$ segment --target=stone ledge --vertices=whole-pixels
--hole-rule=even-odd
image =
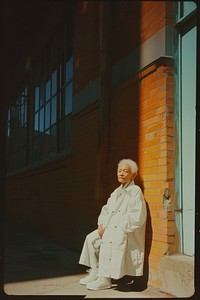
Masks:
[[[168,293],[177,297],[191,297],[194,293],[194,257],[183,255],[174,255],[170,256],[163,256],[159,264],[158,273],[159,279],[161,283],[160,290],[163,292]]]

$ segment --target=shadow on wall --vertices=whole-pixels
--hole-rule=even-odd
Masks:
[[[118,283],[119,283],[118,290],[126,292],[131,291],[140,291],[144,290],[148,287],[149,271],[149,256],[151,248],[152,240],[152,227],[150,211],[148,203],[146,202],[147,213],[146,230],[145,250],[144,269],[143,276],[139,277],[133,276],[125,276],[121,279],[120,279]],[[135,180],[135,183],[141,188],[143,193],[144,193],[144,189],[143,182],[142,178],[138,175]]]
[[[146,230],[145,249],[145,254],[144,267],[144,271],[143,275],[141,279],[141,286],[144,286],[142,287],[147,288],[148,281],[149,277],[149,256],[151,248],[152,240],[152,227],[151,216],[149,206],[147,200],[146,202],[147,213]],[[143,195],[144,193],[144,187],[143,180],[140,175],[138,175],[135,180],[137,185],[142,189]]]

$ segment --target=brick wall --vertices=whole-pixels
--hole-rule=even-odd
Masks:
[[[154,34],[160,30],[165,24],[165,1],[158,1],[160,2],[154,1],[142,1],[141,4],[141,42],[144,42]]]
[[[150,277],[149,283],[155,286],[159,286],[158,275],[158,265],[161,258],[164,254],[174,254],[175,228],[174,215],[172,211],[168,212],[164,211],[163,200],[164,189],[168,187],[171,198],[171,210],[173,210],[174,198],[174,130],[173,107],[173,74],[171,66],[158,66],[154,65],[143,72],[139,74],[140,80],[139,90],[140,112],[139,147],[139,158],[140,174],[143,180],[144,192],[145,198],[148,204],[149,210],[149,216],[151,223],[148,221],[147,232],[147,246],[151,244],[150,254],[149,255]],[[148,239],[149,235],[151,240]]]
[[[149,284],[158,288],[160,283],[158,279],[158,265],[162,256],[165,254],[169,255],[175,253],[175,233],[176,233],[173,209],[174,205],[174,168],[175,164],[174,123],[174,118],[173,114],[174,106],[173,91],[174,87],[173,68],[164,60],[149,67],[135,76],[124,82],[112,90],[111,107],[111,126],[110,145],[109,149],[110,165],[109,179],[110,191],[118,185],[116,177],[116,169],[118,161],[122,158],[131,158],[137,161],[139,166],[139,175],[136,179],[136,183],[142,188],[147,204],[148,213],[146,243],[146,260],[148,260],[149,270]],[[171,204],[171,211],[165,211],[163,204],[163,196],[165,187],[169,189]]]
[[[110,189],[116,187],[118,184],[116,174],[117,165],[119,161],[123,158],[131,158],[137,161],[138,159],[138,148],[139,136],[138,132],[139,126],[139,117],[138,87],[134,79],[131,79],[118,86],[112,90],[111,105],[110,130],[110,145],[109,149],[110,165],[109,177],[110,183]]]
[[[112,34],[111,38],[112,48],[111,50],[112,54],[112,62],[115,62],[126,55],[135,48],[139,45],[140,39],[140,20],[141,22],[140,13],[140,1],[113,1],[110,5],[111,12],[112,16],[111,24],[112,28]]]
[[[74,70],[74,92],[75,94],[83,88],[92,80],[96,79],[99,73],[100,63],[100,21],[99,14],[100,14],[98,1],[81,1],[77,7],[75,11],[74,34],[74,63],[75,61]]]
[[[73,139],[72,144],[73,154],[60,159],[54,162],[43,165],[35,169],[13,176],[7,178],[6,201],[6,208],[17,218],[25,222],[26,226],[38,230],[53,239],[69,247],[80,249],[85,233],[96,224],[96,217],[99,212],[99,208],[94,199],[96,180],[96,159],[98,136],[98,108],[96,105],[73,119]],[[73,238],[74,231],[76,234]]]

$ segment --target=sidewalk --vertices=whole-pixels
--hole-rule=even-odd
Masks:
[[[16,224],[9,224],[6,231],[5,253],[4,262],[4,292],[8,295],[64,295],[75,295],[87,298],[172,298],[171,296],[160,292],[150,287],[143,291],[139,292],[127,291],[129,292],[124,292],[116,290],[116,285],[113,285],[111,289],[99,291],[91,291],[79,283],[80,278],[84,277],[86,268],[78,264],[79,253],[67,249],[31,232],[27,232],[23,228]]]

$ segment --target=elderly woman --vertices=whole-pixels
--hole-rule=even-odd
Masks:
[[[145,237],[146,215],[146,206],[142,191],[139,186],[135,185],[134,180],[137,174],[138,168],[136,163],[130,159],[123,159],[118,163],[117,175],[120,186],[114,190],[107,202],[102,208],[98,220],[98,228],[86,236],[79,262],[81,264],[90,267],[89,275],[79,281],[80,283],[86,285],[89,290],[98,290],[111,288],[111,279],[119,279],[126,275],[135,276],[143,276]]]

